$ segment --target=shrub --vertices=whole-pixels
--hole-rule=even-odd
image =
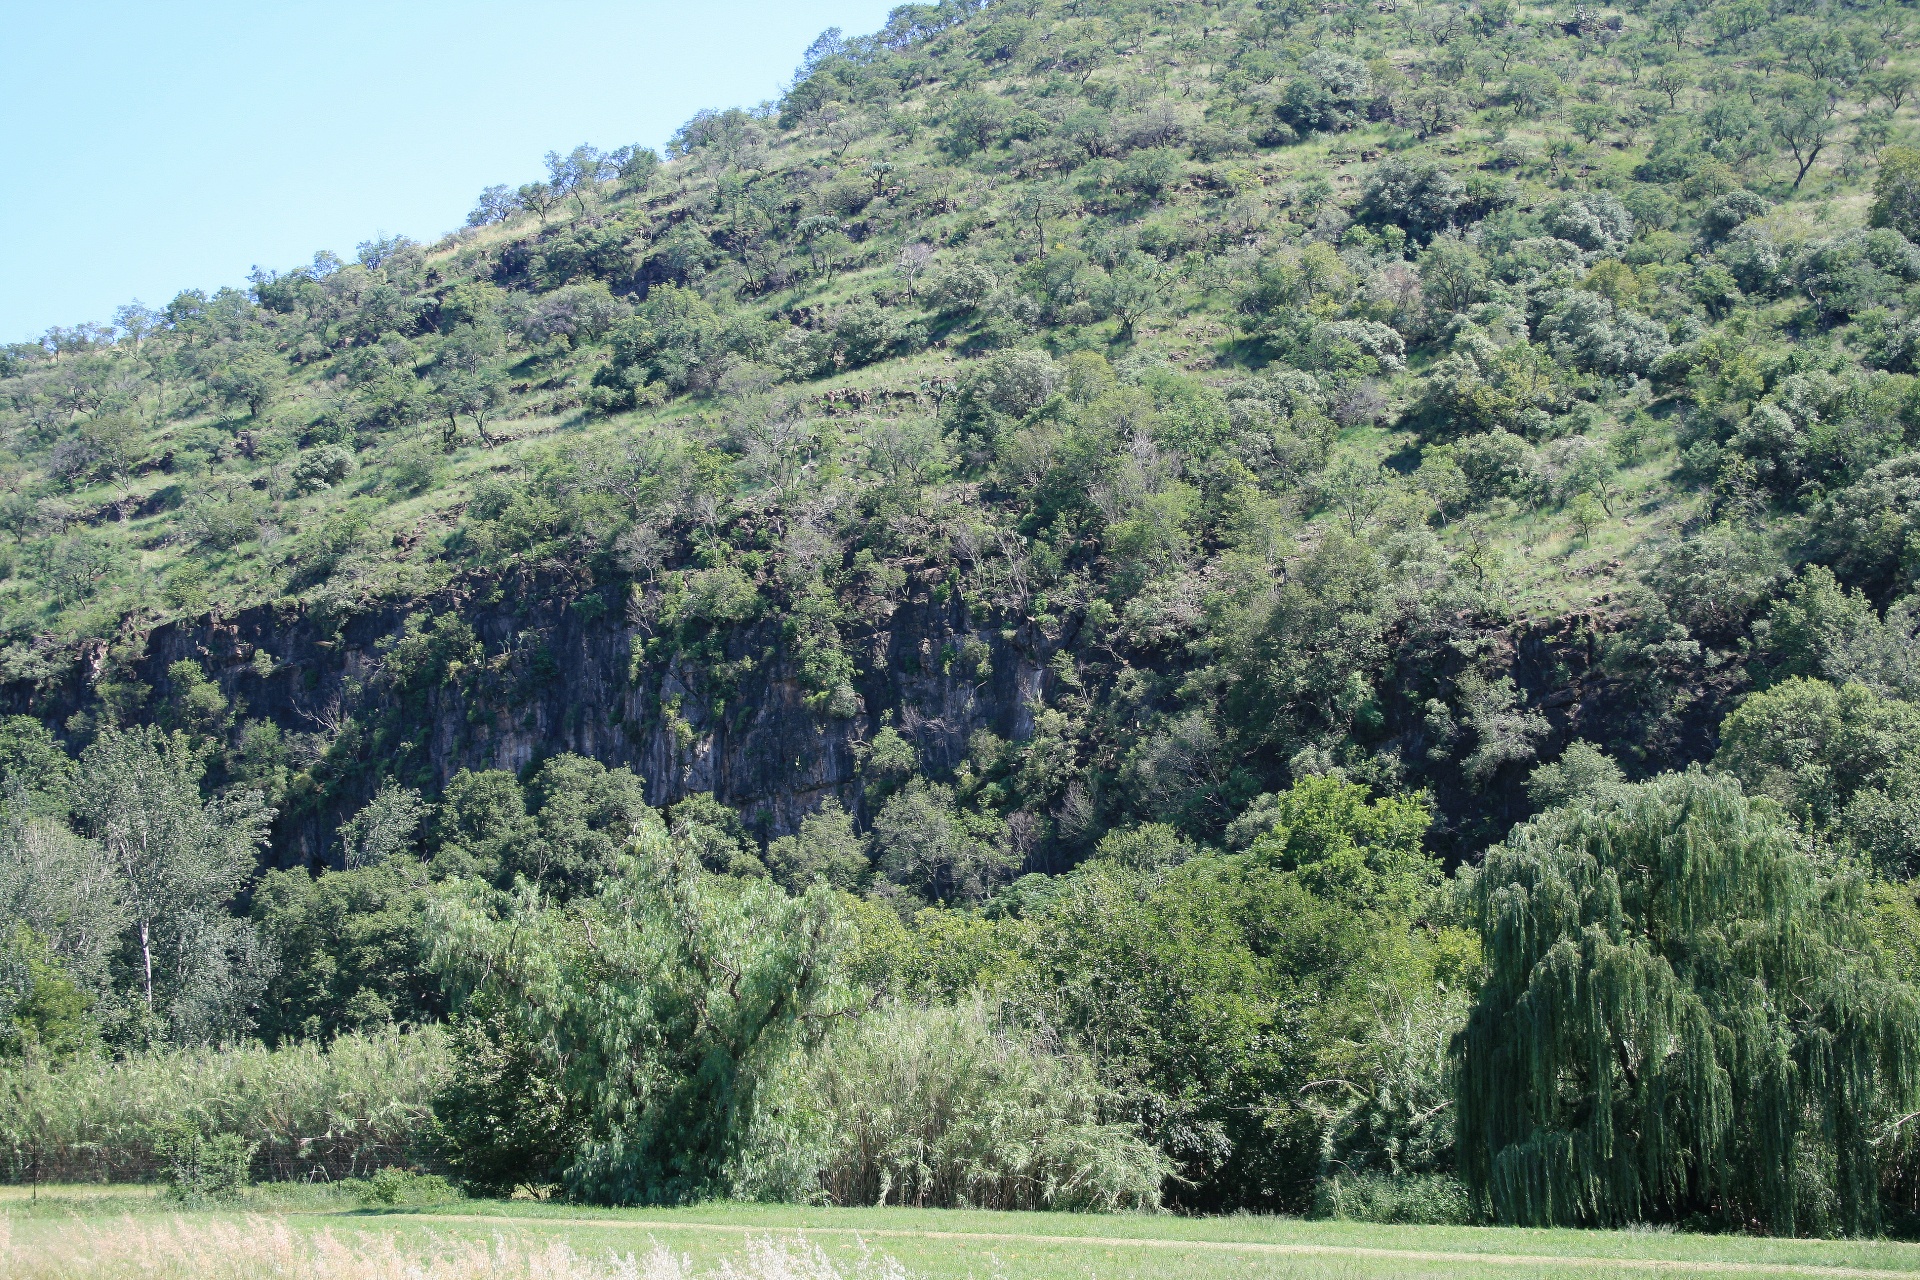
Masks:
[[[233,1132],[204,1134],[194,1125],[182,1122],[162,1129],[156,1152],[166,1161],[163,1176],[169,1197],[190,1205],[233,1200],[250,1183],[249,1166],[258,1145]]]
[[[338,445],[324,444],[306,452],[293,467],[291,478],[295,492],[307,494],[328,490],[343,480],[354,470],[355,460],[350,451]]]
[[[1361,1174],[1325,1179],[1318,1188],[1315,1205],[1315,1217],[1392,1224],[1463,1225],[1473,1222],[1470,1202],[1464,1184],[1449,1175],[1411,1175]]]
[[[423,1174],[390,1166],[381,1170],[368,1180],[361,1192],[361,1200],[369,1206],[392,1206],[437,1204],[461,1198],[460,1192],[442,1176],[435,1174]]]
[[[896,1005],[839,1029],[818,1050],[790,1059],[773,1079],[743,1152],[729,1172],[734,1195],[766,1200],[820,1200],[843,1205],[890,1203],[920,1206],[1099,1211],[1157,1208],[1170,1162],[1116,1117],[1118,1100],[1098,1082],[1086,1060],[1049,1053],[1028,1035],[1000,1024],[990,1007],[976,1001],[942,1009]]]

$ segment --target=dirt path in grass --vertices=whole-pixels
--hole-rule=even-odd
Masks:
[[[990,1242],[1068,1245],[1130,1246],[1148,1249],[1231,1252],[1275,1256],[1320,1257],[1479,1265],[1487,1264],[1604,1269],[1661,1274],[1748,1274],[1877,1280],[1917,1274],[1911,1270],[1778,1263],[1531,1254],[1426,1251],[1325,1244],[1162,1239],[1118,1236],[1047,1235],[854,1227],[763,1227],[677,1221],[484,1215],[422,1214],[415,1221],[452,1221],[528,1227],[545,1225],[661,1231],[711,1231],[744,1234],[800,1234]]]

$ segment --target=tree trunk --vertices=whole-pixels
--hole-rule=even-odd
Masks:
[[[150,921],[141,919],[139,926],[144,972],[144,993],[146,1005],[151,1013],[153,1005],[153,969],[150,940]]]

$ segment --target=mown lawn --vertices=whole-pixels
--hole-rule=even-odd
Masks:
[[[220,1239],[219,1253],[232,1258],[234,1240],[328,1236],[337,1260],[323,1274],[340,1275],[339,1247],[384,1256],[501,1250],[532,1256],[557,1239],[585,1260],[647,1254],[657,1244],[690,1258],[699,1275],[743,1257],[750,1239],[804,1235],[852,1275],[863,1258],[890,1257],[915,1276],[1016,1280],[1255,1277],[1577,1277],[1687,1274],[1761,1276],[1920,1274],[1920,1245],[1883,1242],[1814,1241],[1633,1232],[1594,1232],[1385,1226],[1254,1217],[1193,1218],[715,1204],[690,1209],[604,1210],[522,1201],[467,1201],[435,1206],[368,1209],[344,1193],[315,1189],[257,1191],[247,1205],[230,1210],[180,1213],[144,1188],[42,1188],[36,1201],[21,1187],[0,1194],[8,1229],[0,1251],[0,1274],[30,1280],[44,1277],[195,1274],[190,1256],[170,1266],[160,1240]],[[322,1274],[286,1268],[285,1258],[261,1257],[257,1274]],[[503,1272],[491,1264],[483,1271],[436,1271],[432,1274],[555,1274],[536,1270]],[[114,1245],[123,1236],[141,1240],[134,1249]]]

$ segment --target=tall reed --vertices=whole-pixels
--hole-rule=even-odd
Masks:
[[[342,1036],[326,1047],[302,1043],[271,1050],[258,1044],[150,1053],[117,1060],[87,1060],[55,1068],[34,1062],[0,1071],[0,1158],[13,1181],[145,1181],[164,1171],[164,1143],[185,1124],[208,1134],[231,1133],[258,1145],[251,1170],[257,1180],[362,1177],[386,1166],[426,1163],[432,1098],[447,1074],[447,1041],[441,1028]]]

